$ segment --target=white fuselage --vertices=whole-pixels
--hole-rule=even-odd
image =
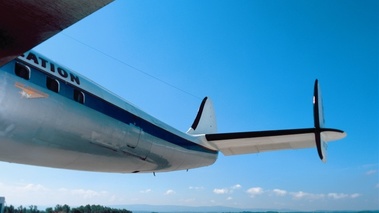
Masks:
[[[92,171],[128,173],[170,171],[187,169],[205,166],[213,164],[217,158],[218,152],[200,145],[198,138],[179,131],[159,121],[94,83],[86,78],[63,67],[34,52],[31,51],[0,67],[0,161],[69,169]]]

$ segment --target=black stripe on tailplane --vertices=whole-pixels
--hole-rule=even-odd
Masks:
[[[205,97],[202,101],[201,105],[200,106],[196,117],[191,127],[193,130],[197,130],[196,129],[200,121],[203,111],[205,104],[208,98],[209,97]]]
[[[248,132],[240,132],[226,133],[206,134],[205,136],[208,141],[226,140],[235,139],[252,138],[263,137],[278,136],[289,135],[304,134],[311,133],[315,133],[316,128],[306,128],[302,129],[298,129],[278,130],[258,131]],[[321,128],[323,129],[319,129],[319,131],[327,131],[338,132],[343,133],[343,131],[337,129],[327,128]]]

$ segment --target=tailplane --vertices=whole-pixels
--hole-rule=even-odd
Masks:
[[[313,107],[314,127],[310,128],[292,129],[242,132],[220,133],[207,133],[216,130],[212,104],[207,99],[204,99],[199,111],[198,115],[192,127],[188,132],[190,134],[199,134],[201,144],[208,148],[220,151],[225,155],[233,155],[254,153],[258,153],[268,151],[317,147],[317,151],[320,158],[323,162],[326,162],[327,142],[341,139],[345,137],[346,133],[342,130],[329,128],[325,128],[322,100],[321,92],[318,81],[316,79],[314,87]]]
[[[211,100],[207,97],[205,97],[202,102],[199,108],[199,110],[195,119],[192,125],[187,132],[187,134],[193,135],[204,134],[209,134],[216,133],[217,131],[217,127],[215,114],[213,104]]]

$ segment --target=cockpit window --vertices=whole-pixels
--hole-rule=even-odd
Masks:
[[[31,75],[31,71],[29,67],[21,63],[17,62],[16,61],[15,68],[15,74],[20,77],[24,79],[29,80]]]

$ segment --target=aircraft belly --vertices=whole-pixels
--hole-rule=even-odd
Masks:
[[[197,151],[190,148],[184,148],[164,140],[158,138],[154,138],[154,142],[152,142],[151,152],[150,153],[147,160],[157,162],[157,167],[155,171],[165,172],[169,171],[184,170],[206,166],[213,164],[217,158],[217,155],[215,154],[206,153]]]

